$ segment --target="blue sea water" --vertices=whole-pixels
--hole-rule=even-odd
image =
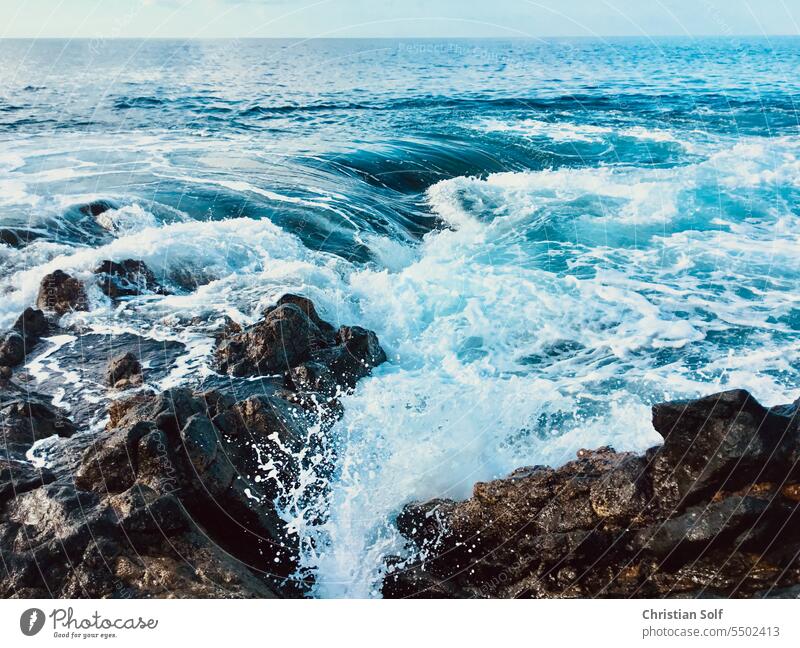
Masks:
[[[580,448],[604,445],[640,450],[658,442],[648,414],[652,402],[743,386],[768,405],[793,400],[800,391],[800,121],[800,38],[755,39],[179,41],[0,41],[0,227],[27,227],[37,238],[21,249],[0,245],[0,325],[7,326],[35,298],[40,278],[57,267],[86,278],[101,259],[143,258],[174,290],[175,295],[143,296],[113,307],[99,292],[91,292],[92,311],[66,317],[90,330],[134,333],[188,344],[186,353],[159,387],[197,383],[210,375],[208,322],[226,316],[249,323],[286,290],[310,295],[330,322],[359,324],[376,330],[391,359],[343,400],[345,416],[336,429],[336,471],[329,490],[312,499],[302,492],[286,493],[278,503],[288,526],[304,539],[303,572],[315,575],[315,596],[377,596],[385,556],[407,552],[391,521],[408,500],[468,496],[473,483],[506,474],[520,465],[564,463]],[[36,361],[33,382],[60,371],[72,389],[97,390],[77,383],[67,368]],[[100,198],[116,207],[94,218],[79,207]]]

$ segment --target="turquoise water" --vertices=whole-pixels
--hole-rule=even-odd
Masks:
[[[800,99],[800,40],[669,40],[241,41],[0,41],[0,227],[27,227],[38,237],[25,248],[0,247],[0,323],[7,326],[34,298],[41,276],[58,267],[87,278],[100,259],[143,258],[177,294],[136,298],[114,309],[99,292],[91,295],[92,311],[67,317],[97,331],[125,331],[188,343],[186,355],[160,388],[209,378],[207,321],[227,315],[246,323],[288,289],[312,296],[326,319],[376,329],[391,360],[344,399],[345,417],[336,429],[337,471],[327,494],[310,501],[302,492],[288,493],[278,503],[289,526],[306,539],[303,570],[315,575],[317,596],[376,596],[384,556],[406,551],[391,522],[408,500],[467,496],[474,482],[505,474],[519,465],[566,462],[578,448],[610,443],[619,449],[643,449],[659,440],[649,422],[649,406],[656,401],[743,386],[769,405],[794,399],[799,394],[800,262],[800,135],[796,104]],[[95,219],[79,206],[97,198],[116,206]],[[186,287],[187,273],[199,279],[199,288]]]

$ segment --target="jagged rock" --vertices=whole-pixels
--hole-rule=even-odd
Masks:
[[[107,428],[98,434],[77,434],[70,420],[40,397],[32,398],[13,383],[0,397],[4,440],[0,470],[0,540],[6,577],[0,583],[0,597],[298,596],[306,593],[309,582],[295,580],[300,538],[288,530],[276,503],[292,504],[324,493],[336,457],[327,435],[341,410],[331,385],[352,384],[385,357],[373,333],[354,327],[337,330],[320,319],[311,301],[292,295],[284,297],[257,326],[242,331],[228,326],[219,348],[228,347],[234,371],[277,371],[296,369],[290,390],[275,384],[271,392],[239,398],[214,390],[198,393],[182,387],[157,394],[144,390],[109,403]],[[95,380],[102,380],[103,368],[84,355],[116,344],[88,333],[79,336],[75,350],[67,343],[57,351],[60,362],[90,367]],[[135,355],[126,352],[106,367],[106,382],[119,388],[140,380],[141,366]],[[75,306],[72,278],[56,274],[58,308],[49,303],[54,312]],[[40,446],[49,468],[39,470],[23,460],[33,441],[55,434],[62,435]],[[38,316],[28,312],[23,329],[40,331]],[[75,415],[82,405],[61,394]],[[325,362],[315,360],[315,351],[325,350]],[[152,372],[157,360],[148,358],[148,372]]]
[[[274,306],[267,309],[266,314],[267,314],[280,307],[287,304],[291,304],[297,306],[320,330],[325,335],[329,336],[335,334],[335,328],[330,324],[320,318],[312,301],[304,296],[288,293],[280,297]]]
[[[0,595],[31,596],[192,596],[196,597],[300,595],[304,589],[287,577],[296,569],[296,536],[290,536],[271,501],[281,486],[272,479],[255,480],[261,461],[284,460],[280,478],[290,479],[299,466],[288,459],[289,445],[298,452],[307,440],[306,415],[300,408],[276,398],[254,398],[238,404],[219,392],[196,394],[184,388],[158,394],[139,393],[119,407],[110,427],[80,452],[62,446],[63,455],[74,459],[37,478],[30,468],[10,478],[4,468],[0,474],[0,493],[5,499],[12,488],[17,495],[0,514],[0,537],[9,576],[0,586]]]
[[[183,388],[157,395],[140,394],[117,405],[109,430],[89,449],[76,473],[75,485],[84,490],[107,493],[121,493],[136,484],[143,484],[157,493],[175,495],[214,541],[240,556],[286,576],[294,567],[296,538],[287,538],[283,522],[271,504],[281,493],[296,487],[303,466],[303,449],[313,450],[315,441],[308,436],[313,423],[311,416],[298,406],[276,397],[258,396],[236,403],[218,392],[195,394]],[[263,473],[265,461],[271,466],[269,478]]]
[[[88,299],[83,284],[78,280],[72,277],[61,270],[57,270],[42,279],[36,305],[44,311],[52,312],[59,316],[71,311],[83,311],[88,310]]]
[[[108,385],[118,389],[123,389],[135,386],[141,385],[143,379],[141,363],[132,352],[128,352],[112,359],[109,363],[106,373],[106,381]]]
[[[358,380],[369,374],[373,368],[383,363],[387,359],[375,333],[357,326],[352,327],[342,326],[335,335],[335,346],[317,350],[311,355],[313,361],[327,367],[338,384],[351,389]]]
[[[40,236],[39,234],[30,230],[22,228],[0,228],[0,242],[14,248],[22,248]]]
[[[54,476],[48,468],[38,468],[25,461],[8,459],[0,459],[0,508],[7,501],[17,496],[46,484],[54,480]]]
[[[794,421],[795,410],[793,406],[769,409],[763,407],[745,390],[733,390],[692,401],[680,401],[663,403],[653,406],[653,426],[664,438],[664,443],[654,460],[658,487],[662,490],[672,488],[678,499],[690,503],[709,497],[718,489],[733,490],[754,482],[767,481],[786,476],[788,470],[795,465],[799,455],[798,427]]]
[[[33,345],[41,338],[49,334],[51,329],[51,325],[43,312],[39,310],[29,307],[18,317],[12,329],[19,332],[26,340],[29,345]]]
[[[765,516],[771,503],[763,498],[748,496],[731,496],[721,501],[709,503],[690,508],[681,515],[667,520],[656,527],[649,527],[639,532],[634,540],[634,545],[642,547],[644,551],[672,564],[684,564],[697,557],[714,546],[736,548],[742,550],[756,551],[764,548],[767,535],[771,538],[774,529],[772,523],[777,517],[773,515]],[[779,519],[785,519],[787,515],[778,515]],[[763,515],[764,522],[759,523]]]
[[[219,369],[236,376],[278,374],[299,364],[309,357],[312,350],[329,344],[321,330],[317,326],[300,308],[293,304],[285,304],[269,311],[262,321],[247,329],[222,340],[217,349],[216,353]]]
[[[686,402],[660,404],[653,407],[654,424],[665,438],[665,445],[648,450],[643,456],[615,452],[610,448],[579,452],[578,459],[556,469],[541,467],[520,469],[505,479],[476,484],[472,498],[463,502],[442,500],[407,505],[397,518],[398,530],[423,552],[414,560],[389,559],[382,592],[389,597],[565,597],[764,596],[766,592],[792,592],[800,581],[800,511],[800,481],[794,467],[799,444],[794,416],[796,405],[764,409],[747,392],[735,391]]]
[[[83,214],[89,216],[96,217],[107,211],[115,208],[116,206],[111,202],[107,200],[96,200],[79,207],[79,211]]]
[[[101,291],[109,297],[113,299],[150,293],[155,294],[166,294],[167,292],[159,283],[151,270],[142,260],[126,259],[120,262],[105,260],[93,271],[98,277],[98,283]]]
[[[0,341],[0,366],[12,367],[20,364],[24,361],[26,354],[25,341],[22,335],[15,330],[11,330],[6,333]]]
[[[19,317],[12,328],[0,339],[0,366],[14,367],[24,362],[27,355],[38,343],[43,336],[47,335],[50,329],[50,325],[43,312],[29,307]]]
[[[0,447],[11,455],[23,454],[32,446],[35,441],[55,435],[62,437],[71,436],[75,431],[74,425],[61,410],[53,406],[44,398],[36,394],[12,390],[2,390],[0,394],[0,436],[2,440]]]
[[[338,387],[352,388],[359,379],[369,374],[372,369],[387,359],[374,332],[358,327],[341,327],[338,331],[319,317],[311,300],[295,295],[284,295],[275,306],[269,308],[260,322],[239,332],[233,332],[221,338],[215,351],[218,370],[237,376],[272,375],[283,373],[286,387],[300,391],[318,391],[326,395],[333,395]]]
[[[316,392],[328,397],[334,396],[339,388],[333,373],[327,366],[321,363],[309,361],[287,371],[284,380],[284,384],[288,389],[300,392]]]
[[[5,577],[0,585],[0,596],[101,597],[274,597],[276,588],[274,581],[251,570],[210,541],[176,496],[154,492],[146,486],[135,484],[128,490],[110,497],[76,489],[68,479],[61,479],[19,495],[7,505],[0,528],[4,551]]]

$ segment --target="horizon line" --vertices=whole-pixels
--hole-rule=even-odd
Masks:
[[[495,35],[469,36],[433,36],[429,35],[379,36],[302,36],[296,35],[274,36],[180,36],[176,35],[158,36],[135,35],[131,36],[105,36],[101,35],[91,36],[40,36],[36,35],[0,36],[0,41],[25,40],[169,40],[201,41],[218,40],[242,41],[247,40],[415,40],[526,40],[571,39],[593,40],[614,39],[635,39],[640,40],[670,38],[695,39],[709,39],[732,40],[745,38],[756,39],[779,38],[800,38],[800,33],[734,34],[715,34],[711,33],[695,34],[676,34],[650,35],[645,34],[579,35],[569,34],[559,35],[499,36]]]

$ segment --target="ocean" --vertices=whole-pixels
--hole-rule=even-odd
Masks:
[[[302,573],[313,575],[315,597],[378,597],[386,557],[409,552],[392,521],[404,504],[413,500],[468,497],[475,482],[500,477],[523,465],[561,465],[586,446],[640,451],[660,441],[649,420],[652,403],[746,387],[764,404],[788,402],[800,395],[800,207],[800,38],[763,39],[327,40],[158,41],[118,40],[4,40],[0,48],[0,228],[27,232],[28,245],[0,245],[0,326],[5,329],[35,299],[42,276],[58,268],[85,279],[102,260],[144,259],[173,294],[140,296],[113,305],[95,288],[89,312],[68,314],[65,322],[99,333],[129,334],[186,345],[152,388],[212,383],[210,320],[253,322],[286,291],[312,297],[324,319],[375,330],[390,359],[342,400],[345,415],[335,428],[335,470],[326,490],[287,493],[277,504],[289,528],[303,538]],[[29,367],[32,385],[58,383],[57,404],[102,398],[97,389],[47,354],[69,341],[62,335]],[[80,207],[99,199],[113,206],[98,216]]]

